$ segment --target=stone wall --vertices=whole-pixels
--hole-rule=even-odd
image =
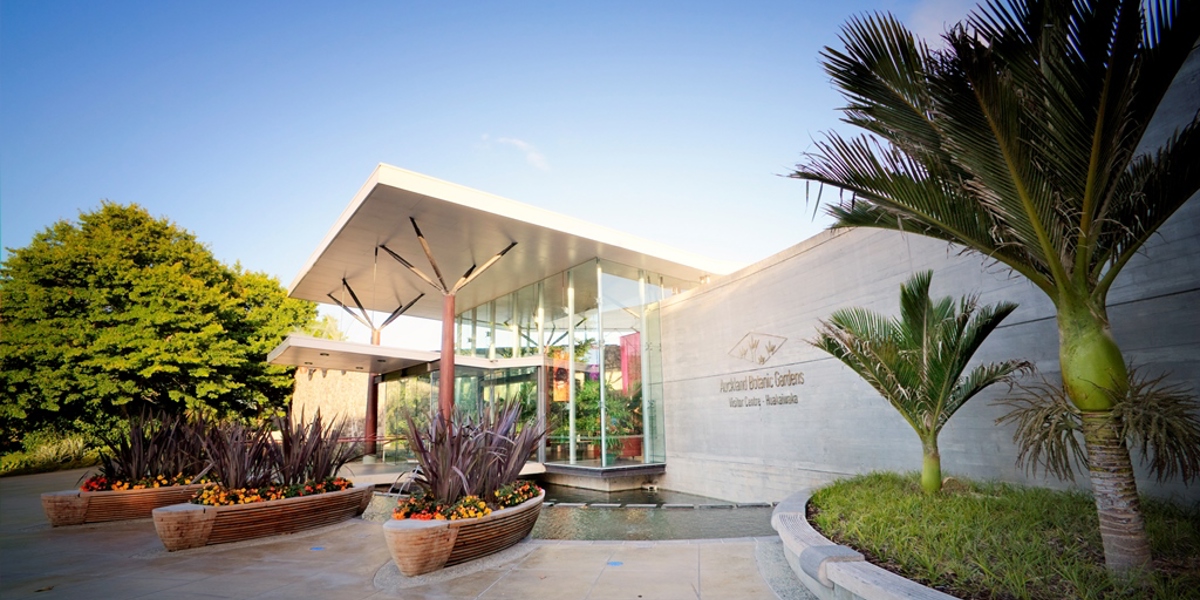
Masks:
[[[822,234],[770,258],[664,302],[661,310],[667,458],[667,473],[658,481],[661,487],[737,501],[781,500],[799,488],[870,470],[916,471],[921,467],[921,446],[915,433],[873,389],[839,361],[809,345],[819,322],[840,307],[861,306],[889,314],[897,314],[900,285],[916,271],[933,269],[932,293],[935,297],[978,293],[983,304],[1009,300],[1021,305],[984,344],[972,363],[1020,357],[1034,362],[1040,373],[1053,380],[1059,376],[1057,331],[1052,303],[1024,278],[942,242],[918,236],[878,230],[858,229]],[[1128,359],[1155,372],[1172,371],[1171,380],[1200,388],[1200,199],[1193,197],[1123,271],[1108,297],[1114,336]],[[974,398],[951,419],[939,438],[944,474],[1057,486],[1068,485],[1051,479],[1031,478],[1014,466],[1016,452],[1010,429],[993,424],[1006,410],[991,403],[1005,389],[1002,385]],[[1141,475],[1138,484],[1149,493],[1200,501],[1200,484],[1156,483]],[[1076,485],[1087,486],[1086,474]]]
[[[302,413],[310,419],[319,408],[323,419],[338,418],[346,418],[348,426],[347,435],[359,436],[363,434],[364,428],[368,375],[364,373],[338,370],[298,367],[296,371],[296,384],[292,402],[293,413],[298,416]]]

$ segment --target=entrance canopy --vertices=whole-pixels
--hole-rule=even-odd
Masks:
[[[267,360],[269,364],[381,374],[403,371],[416,367],[425,366],[425,371],[435,371],[440,369],[440,352],[415,350],[317,338],[301,335],[290,335],[268,354]],[[487,369],[541,366],[547,361],[541,356],[499,359],[489,359],[471,356],[459,355],[455,357],[455,365]]]
[[[439,353],[316,338],[306,336],[290,335],[268,354],[267,360],[270,364],[373,373],[388,373],[435,362],[441,357]]]
[[[446,280],[451,284],[474,265],[480,265],[513,242],[518,244],[489,270],[458,293],[457,306],[468,309],[594,258],[633,267],[688,281],[703,281],[707,276],[730,273],[741,265],[725,261],[716,261],[562,215],[381,163],[348,205],[288,289],[292,297],[330,304],[331,297],[348,306],[356,304],[342,280],[367,310],[389,313],[426,293],[405,315],[434,319],[442,319],[442,295],[377,247],[382,244],[428,273],[427,261],[410,219],[416,219]]]

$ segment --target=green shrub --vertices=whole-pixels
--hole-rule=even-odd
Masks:
[[[91,466],[97,464],[99,458],[97,452],[89,448],[83,436],[76,434],[63,435],[53,431],[39,431],[26,434],[22,441],[23,450],[9,453],[0,458],[0,476],[9,476],[47,472]]]
[[[0,457],[0,476],[24,474],[34,472],[31,468],[34,464],[31,458],[23,452],[17,451]]]

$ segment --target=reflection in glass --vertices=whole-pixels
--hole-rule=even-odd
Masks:
[[[456,399],[467,410],[486,410],[500,399],[519,397],[529,415],[543,417],[548,433],[541,455],[542,461],[600,468],[664,462],[665,456],[662,421],[662,389],[658,326],[658,303],[667,297],[696,285],[620,264],[593,260],[462,312],[456,319],[457,353],[492,360],[522,359],[519,366],[497,362],[493,368],[463,367],[456,377]],[[431,393],[436,397],[437,372],[426,376]],[[527,358],[541,357],[533,367]]]

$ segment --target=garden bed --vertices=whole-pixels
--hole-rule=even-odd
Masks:
[[[529,535],[538,518],[545,495],[543,490],[538,496],[514,507],[498,510],[482,517],[454,520],[393,519],[384,524],[385,538],[394,561],[401,572],[407,576],[420,575],[489,555],[514,545]]]
[[[940,494],[922,494],[916,476],[878,473],[839,482],[814,493],[808,505],[808,520],[827,538],[858,550],[870,562],[899,575],[965,599],[1017,598],[1052,599],[1071,597],[1114,598],[1139,597],[1194,598],[1200,588],[1200,510],[1143,498],[1143,511],[1154,558],[1149,573],[1128,581],[1111,580],[1105,568],[1094,503],[1089,493],[1001,484],[951,480]]]
[[[156,531],[167,550],[172,551],[296,532],[341,522],[362,513],[371,499],[373,488],[365,486],[312,495],[235,505],[209,506],[194,504],[181,504],[155,509],[153,515]]]
[[[56,527],[60,526],[144,518],[151,517],[153,509],[188,502],[203,485],[192,484],[116,491],[91,491],[73,490],[45,493],[41,495],[43,509],[51,525]]]

